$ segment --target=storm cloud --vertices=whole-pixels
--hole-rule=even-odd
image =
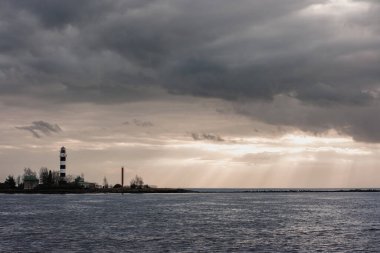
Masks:
[[[20,96],[65,103],[79,102],[104,103],[119,103],[152,99],[170,94],[222,99],[236,104],[236,112],[269,124],[291,126],[306,131],[318,133],[334,129],[359,141],[380,142],[379,98],[380,94],[380,6],[377,1],[323,0],[245,1],[184,1],[178,0],[140,1],[58,1],[15,1],[9,0],[0,2],[0,96]],[[36,137],[40,135],[33,125],[22,128],[32,132]]]

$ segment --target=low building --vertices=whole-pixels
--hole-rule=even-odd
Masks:
[[[85,182],[84,178],[79,176],[75,179],[75,183],[80,186],[86,189],[95,189],[96,187],[95,183]]]
[[[24,180],[24,189],[26,190],[30,190],[36,188],[39,184],[39,180],[34,176],[25,176],[23,182]]]

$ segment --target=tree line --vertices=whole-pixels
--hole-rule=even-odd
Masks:
[[[23,174],[16,177],[12,175],[8,175],[3,183],[0,182],[0,189],[24,189],[24,183],[27,181],[33,181],[38,182],[36,187],[44,189],[55,188],[64,186],[66,188],[68,187],[73,188],[83,188],[84,179],[84,175],[78,176],[66,175],[64,182],[60,176],[59,171],[52,171],[45,167],[40,168],[38,173],[29,168],[25,168]],[[131,179],[129,186],[130,189],[143,189],[150,188],[149,184],[144,184],[143,178],[137,175]],[[109,185],[106,177],[104,177],[103,182],[103,188],[122,188],[121,184]]]
[[[62,185],[62,184],[75,186],[79,186],[80,182],[84,182],[84,175],[75,177],[71,175],[66,175],[64,182],[63,182],[59,171],[47,170],[49,169],[45,167],[40,168],[38,173],[29,168],[24,168],[24,173],[16,177],[12,175],[8,175],[5,180],[4,183],[0,183],[0,189],[24,189],[24,183],[27,181],[38,181],[38,186],[46,188],[52,187],[56,187]]]

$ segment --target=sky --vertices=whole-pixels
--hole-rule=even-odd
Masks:
[[[141,175],[146,183],[162,187],[196,187],[297,188],[380,187],[380,2],[367,0],[218,0],[129,0],[64,0],[3,0],[0,6],[0,182],[9,174],[20,175],[26,167],[38,171],[41,166],[58,171],[60,146],[67,148],[67,173],[73,175],[84,174],[86,181],[102,183],[105,176],[110,184],[120,183],[120,167],[125,166],[125,178],[127,182],[135,175]]]

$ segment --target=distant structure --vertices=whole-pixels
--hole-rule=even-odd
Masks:
[[[67,156],[65,147],[61,147],[60,154],[60,179],[61,181],[65,181],[66,173],[66,158]]]
[[[124,186],[124,167],[121,167],[121,184],[123,188]]]
[[[39,182],[39,181],[36,176],[32,175],[28,175],[30,176],[26,176],[23,178],[24,184],[24,189],[29,190],[31,190],[38,186]]]

